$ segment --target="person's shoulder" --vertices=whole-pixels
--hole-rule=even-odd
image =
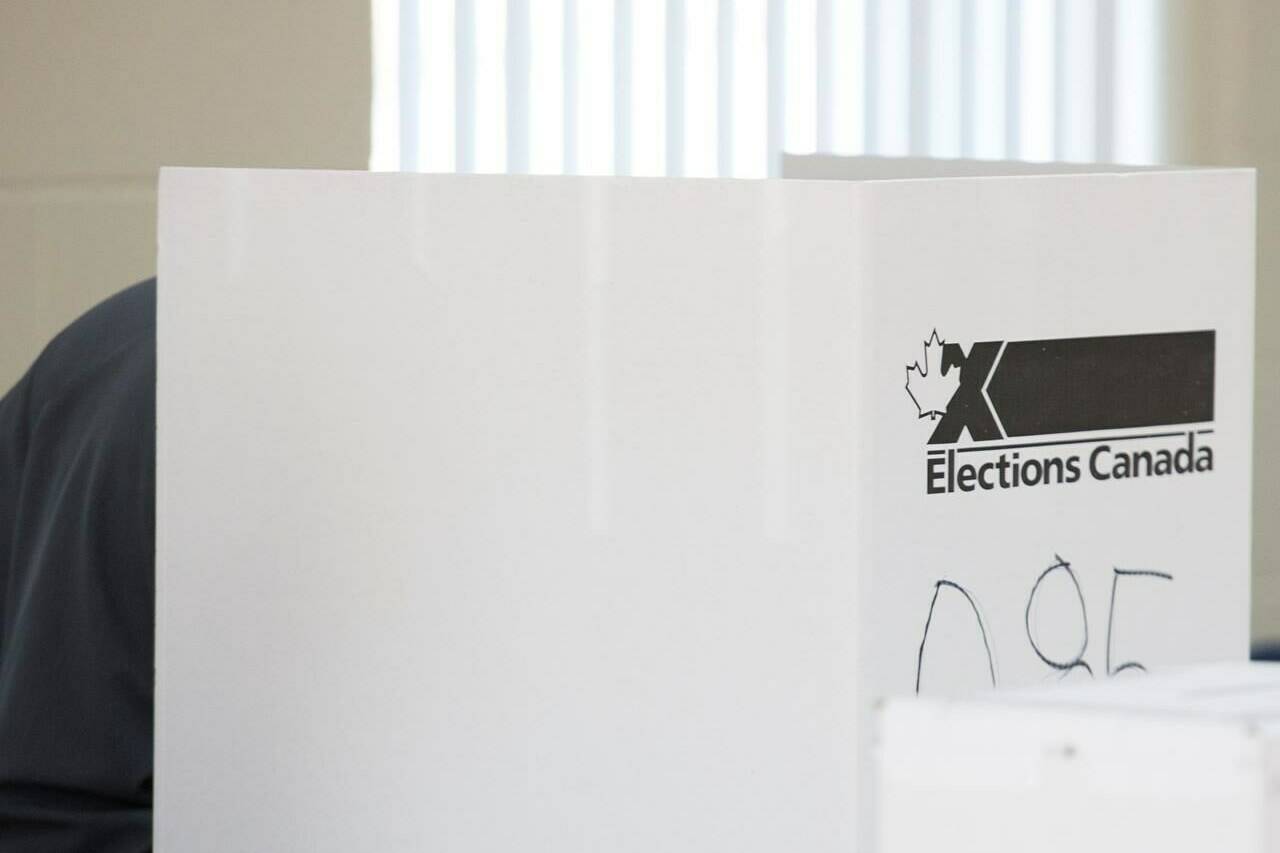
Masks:
[[[45,369],[63,364],[68,366],[90,364],[139,339],[155,340],[156,280],[152,278],[119,291],[91,308],[56,335],[39,356],[38,361]]]
[[[107,298],[86,312],[55,336],[35,360],[29,372],[32,393],[45,399],[58,396],[67,389],[93,377],[120,358],[146,358],[154,360],[155,338],[156,280],[152,278],[129,287]]]

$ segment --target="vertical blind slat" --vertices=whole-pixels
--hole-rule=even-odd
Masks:
[[[666,174],[674,176],[683,176],[685,172],[684,158],[685,146],[684,118],[685,76],[685,10],[683,0],[667,0],[666,7],[665,117],[665,156]]]
[[[528,3],[527,22],[529,29],[529,76],[527,92],[528,171],[539,174],[558,174],[565,170],[564,97],[564,0],[521,0]]]
[[[960,132],[960,151],[962,157],[971,158],[976,157],[976,75],[975,71],[976,59],[976,20],[974,0],[960,0],[960,105],[959,110]]]
[[[1021,117],[1021,3],[1017,0],[1007,0],[1006,8],[1005,27],[1004,65],[1005,73],[1004,149],[1003,156],[1010,159],[1018,159],[1021,155],[1020,145]]]
[[[506,63],[506,0],[473,0],[473,47],[474,83],[472,101],[473,125],[472,145],[474,149],[473,167],[476,172],[499,173],[507,170],[507,99],[505,67]]]
[[[615,122],[614,99],[616,88],[615,72],[614,5],[604,0],[578,0],[575,47],[577,51],[576,82],[578,89],[577,125],[579,174],[613,174],[616,170],[615,151]]]
[[[781,86],[783,94],[781,112],[783,117],[780,150],[800,154],[813,153],[816,149],[816,137],[819,118],[817,73],[818,33],[817,26],[818,0],[786,0],[781,2],[783,22],[781,26],[781,60],[783,65]]]
[[[418,127],[417,168],[433,172],[453,172],[456,167],[455,95],[454,0],[419,0],[417,41],[424,47],[420,51],[420,65],[419,94],[413,119]]]
[[[1034,161],[1047,161],[1053,159],[1056,109],[1054,103],[1056,47],[1054,0],[1022,0],[1020,5],[1019,68],[1019,158]]]
[[[734,7],[734,65],[733,110],[734,124],[732,130],[734,151],[733,174],[739,177],[762,177],[768,174],[769,104],[769,85],[768,6],[761,0],[739,0]]]
[[[530,80],[530,21],[528,0],[507,0],[506,62],[507,130],[507,170],[513,173],[528,173],[530,164],[529,151],[530,128],[529,123]]]
[[[831,38],[833,83],[830,87],[833,100],[833,137],[831,150],[836,153],[849,154],[868,151],[865,133],[866,106],[865,101],[865,56],[867,41],[864,0],[835,0]]]
[[[910,0],[908,69],[909,67],[909,95],[908,152],[913,156],[926,156],[929,150],[930,134],[929,120],[931,61],[930,39],[931,10],[929,0]]]
[[[734,14],[733,0],[719,0],[717,14],[717,164],[718,174],[723,177],[732,176],[734,159],[733,144],[734,112],[733,108],[734,92]]]
[[[1120,162],[1149,163],[1156,159],[1159,149],[1157,136],[1158,114],[1156,107],[1160,100],[1159,59],[1158,41],[1164,28],[1163,3],[1159,0],[1126,0],[1122,4],[1112,0],[1114,26],[1112,35],[1114,72],[1111,82],[1112,157]]]
[[[1053,96],[1054,117],[1053,156],[1056,161],[1064,161],[1068,159],[1069,143],[1069,127],[1071,119],[1067,97],[1069,78],[1075,57],[1069,56],[1068,52],[1071,48],[1068,39],[1068,0],[1055,0],[1053,33],[1054,41]]]
[[[634,175],[657,176],[666,173],[665,161],[667,112],[666,97],[666,65],[667,57],[666,4],[657,0],[633,3],[630,33],[630,106],[628,123],[630,130],[630,173]]]
[[[679,151],[682,174],[710,178],[718,173],[718,136],[719,116],[718,65],[719,59],[718,4],[702,0],[689,3],[682,0],[680,5],[684,12],[683,33],[684,52],[680,67],[684,89],[680,96],[682,109]]]
[[[836,107],[835,89],[836,79],[834,56],[837,39],[847,38],[846,34],[836,33],[833,0],[817,0],[815,15],[815,89],[816,111],[815,146],[818,152],[835,151],[835,135],[834,131]]]
[[[961,37],[962,24],[960,3],[935,1],[930,4],[929,37],[928,99],[922,106],[928,114],[928,135],[924,143],[922,154],[943,157],[957,157],[961,155],[962,94]]]
[[[417,42],[419,30],[419,0],[401,0],[399,10],[399,43],[400,65],[399,85],[400,103],[400,157],[402,168],[416,171],[419,167],[419,104],[421,80]]]
[[[628,175],[632,174],[631,160],[631,37],[632,7],[631,0],[615,0],[614,17],[614,96],[613,111],[614,133],[614,166],[616,175]]]
[[[879,113],[880,113],[879,95],[881,63],[880,58],[880,0],[866,0],[864,13],[865,29],[864,94],[865,149],[868,154],[880,154],[881,148]]]
[[[474,52],[475,34],[474,5],[473,0],[456,0],[455,15],[455,98],[456,168],[459,173],[472,173],[475,168],[475,59]]]
[[[776,177],[785,133],[786,86],[784,70],[786,66],[785,46],[786,32],[786,22],[783,0],[768,0],[766,24],[766,79],[767,95],[766,118],[766,174]]]
[[[577,0],[564,0],[562,24],[562,87],[563,109],[563,168],[565,174],[578,174],[578,99],[577,32]]]
[[[1095,155],[1100,162],[1111,162],[1115,158],[1114,137],[1114,91],[1115,69],[1115,9],[1114,0],[1097,0],[1095,45],[1096,44]]]

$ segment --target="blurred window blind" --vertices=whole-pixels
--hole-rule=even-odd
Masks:
[[[758,177],[776,173],[781,151],[1141,163],[1158,161],[1159,60],[1162,25],[1159,0],[374,0],[373,169],[433,171]]]

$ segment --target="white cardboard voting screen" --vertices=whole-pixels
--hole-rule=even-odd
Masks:
[[[1253,255],[1253,172],[1225,171],[888,181],[729,181],[395,175],[166,169],[161,178],[158,431],[156,844],[159,850],[848,850],[868,832],[870,707],[876,696],[1131,675],[1141,666],[1247,655]]]

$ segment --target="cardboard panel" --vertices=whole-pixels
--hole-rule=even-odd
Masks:
[[[160,232],[156,843],[160,850],[847,850],[871,829],[870,708],[878,696],[902,692],[949,693],[1066,678],[1104,678],[1128,661],[1147,665],[1247,655],[1253,173],[1201,172],[876,182],[647,180],[175,170],[162,175]],[[1123,419],[1108,411],[1120,379],[1144,397]],[[1144,336],[1171,333],[1190,342],[1166,353]],[[1072,401],[1103,401],[1083,421]]]

